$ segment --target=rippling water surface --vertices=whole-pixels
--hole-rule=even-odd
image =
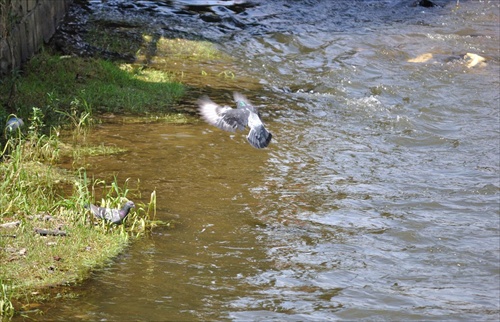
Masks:
[[[91,140],[130,149],[126,154],[91,160],[95,177],[117,176],[140,180],[145,197],[153,190],[158,191],[158,217],[178,220],[175,229],[154,231],[152,235],[135,243],[110,266],[79,287],[80,298],[61,301],[36,318],[54,320],[232,320],[236,321],[413,320],[498,320],[500,295],[499,250],[500,246],[499,111],[499,1],[483,1],[441,1],[437,8],[410,7],[411,1],[261,1],[255,5],[232,8],[220,6],[185,8],[186,1],[170,2],[136,1],[163,31],[176,28],[217,42],[220,49],[234,57],[235,80],[227,80],[227,89],[209,85],[197,88],[186,108],[193,107],[199,93],[205,93],[221,103],[229,103],[232,90],[242,91],[259,107],[275,139],[267,150],[254,150],[240,134],[224,133],[203,123],[176,125],[157,123],[131,124],[104,124],[93,131]],[[94,7],[120,12],[123,1],[91,2]],[[469,68],[466,52],[486,57],[486,62]],[[418,64],[408,61],[429,52],[434,57]],[[218,23],[200,19],[215,12],[223,18]],[[253,80],[251,90],[238,79]]]

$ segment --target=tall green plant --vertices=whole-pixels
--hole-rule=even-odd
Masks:
[[[12,287],[11,283],[8,283],[1,279],[0,280],[0,316],[3,317],[9,318],[13,316],[15,311],[15,309],[11,300],[12,296]]]
[[[92,125],[94,121],[92,117],[92,108],[90,104],[83,98],[79,98],[75,97],[70,103],[69,111],[65,110],[55,110],[56,112],[64,117],[66,122],[63,123],[68,123],[74,132],[76,136],[83,134],[85,134],[86,130]]]

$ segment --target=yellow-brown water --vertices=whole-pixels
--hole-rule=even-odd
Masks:
[[[232,16],[247,22],[246,28],[202,22],[198,16],[171,15],[170,10],[182,1],[169,4],[141,1],[157,20],[180,19],[178,28],[218,42],[219,48],[234,58],[243,79],[254,79],[254,88],[248,92],[237,80],[224,80],[225,88],[211,84],[200,85],[194,92],[207,94],[220,103],[229,103],[232,90],[242,91],[261,109],[263,119],[275,136],[268,149],[254,150],[241,134],[224,133],[201,122],[182,125],[158,123],[105,123],[90,133],[90,141],[127,148],[126,154],[90,159],[94,176],[138,179],[144,196],[156,189],[159,219],[178,221],[175,229],[159,229],[133,245],[110,266],[76,289],[81,296],[54,304],[43,315],[34,317],[41,320],[174,321],[232,320],[237,321],[416,320],[497,320],[499,316],[500,285],[499,272],[499,153],[499,2],[479,1],[441,2],[443,7],[431,8],[413,7],[402,1],[330,2],[326,1],[260,3]],[[486,64],[469,66],[465,53],[474,53],[486,58]],[[432,59],[422,62],[410,62],[414,58],[431,52]],[[193,109],[197,96],[180,108]]]

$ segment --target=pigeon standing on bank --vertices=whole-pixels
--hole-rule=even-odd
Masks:
[[[24,123],[22,119],[12,116],[6,123],[5,130],[5,134],[6,138],[19,131],[21,131],[21,129],[24,125]]]
[[[15,117],[11,117],[6,123],[6,130],[10,131],[11,132],[16,130],[22,127],[24,124],[23,120],[19,118]]]
[[[268,146],[271,140],[272,135],[264,126],[258,113],[258,109],[251,104],[242,94],[234,92],[234,99],[237,108],[235,109],[228,106],[220,106],[212,101],[206,95],[198,100],[199,112],[204,120],[211,125],[215,126],[223,130],[233,132],[237,130],[244,130],[247,125],[251,129],[247,137],[248,142],[255,148],[264,148]]]
[[[122,224],[124,219],[126,218],[130,211],[130,209],[135,207],[135,204],[131,201],[127,201],[124,206],[120,209],[115,209],[96,206],[91,204],[86,208],[90,209],[94,216],[98,218],[103,219],[112,223],[118,225]]]

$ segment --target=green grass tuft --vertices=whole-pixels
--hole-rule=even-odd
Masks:
[[[98,112],[129,113],[135,114],[150,113],[165,113],[172,112],[172,104],[183,95],[184,91],[183,85],[175,81],[168,73],[136,67],[95,58],[84,58],[51,54],[48,50],[44,50],[30,60],[25,69],[23,77],[14,77],[4,81],[5,86],[0,86],[0,101],[5,102],[21,117],[25,117],[30,113],[33,106],[40,108],[49,121],[49,125],[57,124],[62,116],[55,111],[71,111],[72,103],[75,99],[75,94],[79,101],[84,101]],[[6,115],[0,115],[0,123],[5,121]],[[85,107],[80,105],[78,113],[84,111]]]

